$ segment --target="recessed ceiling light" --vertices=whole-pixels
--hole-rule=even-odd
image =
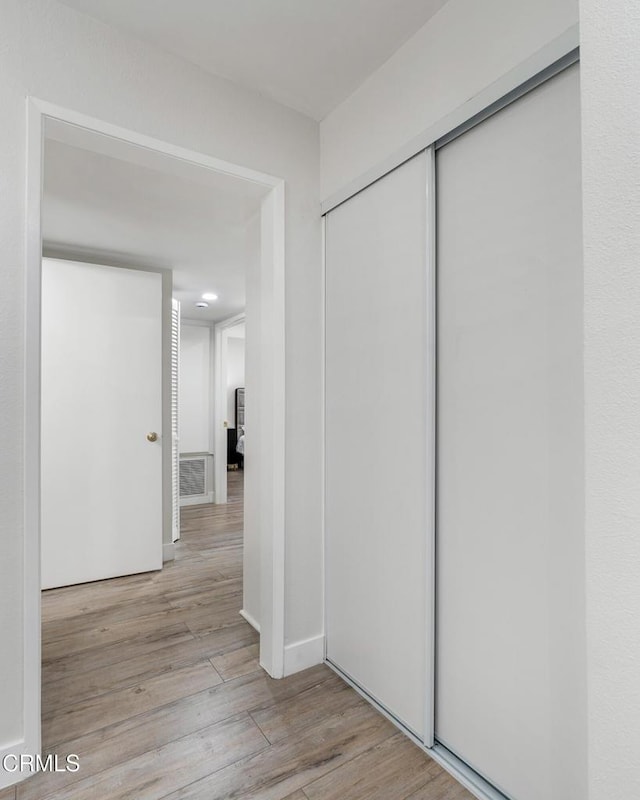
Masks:
[[[199,308],[208,308],[209,306],[210,305],[206,302],[199,301],[195,303],[195,306]]]
[[[218,295],[214,293],[206,293],[202,295],[202,299],[205,300],[210,301],[214,301],[218,299]]]

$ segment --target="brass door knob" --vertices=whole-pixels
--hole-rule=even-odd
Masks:
[[[149,442],[154,442],[158,440],[158,434],[155,432],[149,432],[146,437]]]

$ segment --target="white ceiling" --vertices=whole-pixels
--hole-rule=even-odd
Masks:
[[[186,0],[170,2],[154,0],[62,0],[67,5],[114,25],[200,66],[210,72],[252,89],[319,120],[349,95],[445,4],[446,0]]]
[[[58,123],[50,123],[46,137],[43,218],[43,240],[46,255],[83,258],[125,265],[157,267],[173,270],[174,296],[181,301],[183,317],[219,321],[241,311],[245,304],[245,276],[248,260],[256,257],[259,245],[259,207],[266,188],[150,151]],[[215,292],[220,298],[203,311],[193,305],[204,292]]]

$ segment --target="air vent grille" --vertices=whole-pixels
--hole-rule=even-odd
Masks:
[[[180,496],[184,497],[198,495],[204,495],[206,491],[206,475],[205,458],[183,460],[180,463]]]

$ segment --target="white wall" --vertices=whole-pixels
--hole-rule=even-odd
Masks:
[[[297,543],[287,549],[287,640],[297,640],[318,634],[322,626],[321,576],[319,571],[321,538],[321,319],[320,221],[318,214],[319,158],[317,124],[304,116],[229,83],[52,0],[2,0],[0,30],[0,106],[4,120],[0,130],[0,173],[3,179],[0,207],[3,289],[0,298],[0,508],[2,551],[0,562],[0,709],[0,749],[23,738],[23,518],[22,495],[23,439],[25,175],[26,126],[25,97],[31,95],[161,139],[284,178],[287,192],[286,242],[287,316],[287,413],[286,536]]]
[[[409,141],[509,71],[578,21],[578,2],[573,0],[449,0],[439,12],[408,41],[353,94],[325,118],[321,124],[321,197],[325,199],[351,181],[378,164]]]
[[[636,0],[580,0],[582,68],[585,354],[586,558],[589,721],[590,800],[627,800],[640,796],[640,518],[640,99],[640,11]]]
[[[245,386],[245,341],[243,337],[236,337],[230,334],[227,344],[227,418],[230,428],[236,428],[235,411],[235,389]]]
[[[181,323],[180,342],[179,428],[179,453],[210,452],[212,447],[213,406],[212,401],[212,331],[210,326],[194,325],[183,319]]]

